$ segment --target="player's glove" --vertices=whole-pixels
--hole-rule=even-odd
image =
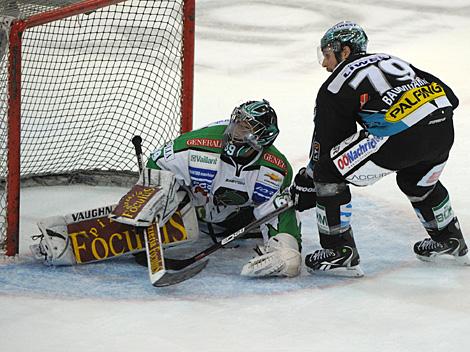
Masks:
[[[313,179],[307,174],[305,166],[299,170],[290,189],[290,192],[293,200],[295,209],[302,212],[302,211],[316,207],[316,193]]]

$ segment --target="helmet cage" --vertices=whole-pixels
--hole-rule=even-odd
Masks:
[[[224,133],[223,146],[225,155],[239,157],[247,156],[253,150],[259,152],[264,148],[270,146],[274,141],[279,133],[277,126],[276,116],[274,111],[264,99],[262,102],[249,102],[235,108],[232,113],[229,124]]]

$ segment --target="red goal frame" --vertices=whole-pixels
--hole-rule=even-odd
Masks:
[[[20,172],[21,158],[20,154],[21,132],[21,66],[22,33],[30,28],[54,21],[99,9],[108,6],[123,2],[126,0],[85,0],[77,3],[32,16],[28,18],[13,20],[9,36],[9,60],[10,64],[8,70],[8,122],[7,165],[8,171],[6,181],[6,187],[7,193],[6,198],[7,206],[6,229],[6,256],[13,256],[19,253],[20,191]],[[195,0],[184,0],[183,9],[183,29],[181,103],[181,133],[192,130],[193,108],[194,60],[195,26]]]

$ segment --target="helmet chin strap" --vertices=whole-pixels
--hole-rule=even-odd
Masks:
[[[334,51],[334,54],[336,59],[338,63],[338,65],[342,62],[344,61],[351,56],[353,52],[350,46],[349,45],[345,45],[340,47],[342,48],[338,51]],[[350,51],[349,50],[349,55],[347,55],[347,57],[343,59],[341,55],[341,54],[346,46],[348,47]]]
[[[335,57],[338,63],[338,65],[343,61],[344,61],[341,57],[341,52],[334,52]]]

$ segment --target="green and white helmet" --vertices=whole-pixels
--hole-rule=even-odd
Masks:
[[[341,52],[342,48],[347,45],[351,50],[351,54],[364,53],[367,51],[368,38],[364,30],[360,26],[353,22],[349,21],[344,21],[336,24],[327,31],[321,39],[320,48],[322,51],[330,47],[335,54]]]
[[[253,151],[259,151],[272,145],[279,133],[277,122],[277,116],[274,110],[267,101],[263,99],[262,101],[249,101],[240,105],[234,109],[231,115],[230,121],[224,133],[223,144],[223,154],[232,157],[246,157],[252,154]]]

